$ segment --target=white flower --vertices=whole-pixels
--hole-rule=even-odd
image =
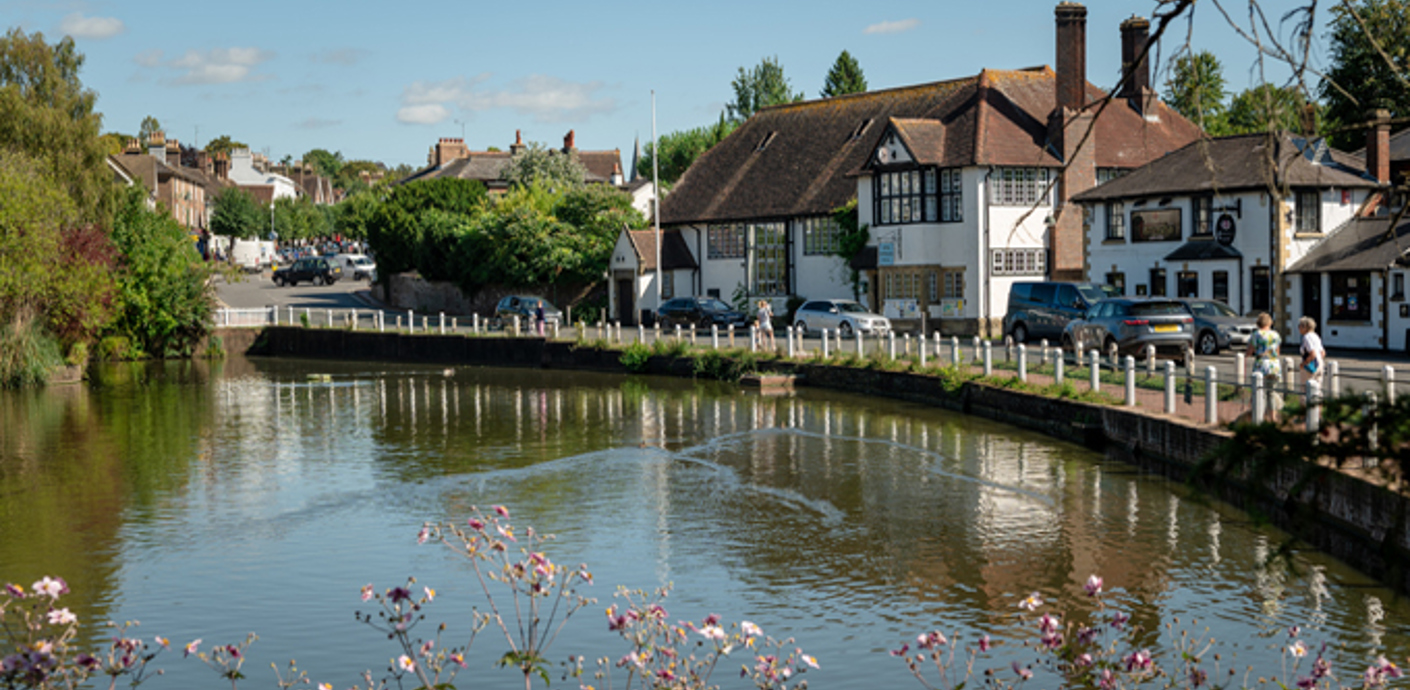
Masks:
[[[741,621],[741,629],[745,635],[752,637],[756,636],[760,636],[763,634],[761,629],[753,623],[748,621]]]
[[[53,625],[63,625],[73,623],[77,621],[77,616],[71,612],[67,607],[62,609],[50,610],[48,613],[48,622]]]

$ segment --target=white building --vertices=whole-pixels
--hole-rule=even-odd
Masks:
[[[652,322],[651,318],[641,318],[643,311],[654,311],[660,303],[678,296],[697,295],[699,274],[698,265],[679,232],[674,230],[662,231],[660,257],[662,271],[657,271],[657,233],[653,230],[624,230],[618,237],[610,263],[609,314],[623,325]],[[660,298],[658,303],[656,283],[658,276],[661,282]]]

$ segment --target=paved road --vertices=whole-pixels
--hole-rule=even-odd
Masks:
[[[314,286],[305,282],[295,287],[278,287],[270,280],[270,270],[255,274],[245,274],[243,282],[227,283],[221,278],[217,278],[217,296],[223,306],[236,309],[267,308],[271,306],[319,309],[366,309],[374,306],[368,293],[369,285],[367,281],[341,280],[330,286]]]

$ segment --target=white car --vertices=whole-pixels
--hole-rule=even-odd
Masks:
[[[795,311],[794,324],[795,329],[805,335],[809,332],[818,333],[825,329],[832,332],[839,332],[843,338],[850,338],[856,333],[884,335],[891,330],[890,321],[884,316],[871,312],[858,302],[852,300],[829,299],[825,300],[812,300],[805,303]]]
[[[376,264],[368,257],[362,254],[338,254],[332,257],[342,268],[344,276],[350,276],[353,280],[376,279]]]

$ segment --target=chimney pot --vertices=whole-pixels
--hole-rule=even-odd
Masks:
[[[575,149],[575,134],[574,130],[570,130],[564,137],[564,153],[570,152]]]
[[[1126,80],[1118,96],[1122,98],[1139,97],[1145,89],[1149,89],[1149,65],[1148,58],[1142,54],[1148,41],[1150,22],[1143,17],[1133,16],[1120,24],[1122,44],[1122,67]]]
[[[1056,31],[1056,108],[1060,111],[1064,109],[1079,110],[1086,105],[1085,51],[1086,47],[1085,33],[1087,9],[1079,3],[1063,1],[1055,7]]]
[[[1390,121],[1390,112],[1386,109],[1374,109],[1367,112],[1367,118],[1370,122],[1367,132],[1366,161],[1367,165],[1367,173],[1373,176],[1381,184],[1388,184],[1390,180]]]

